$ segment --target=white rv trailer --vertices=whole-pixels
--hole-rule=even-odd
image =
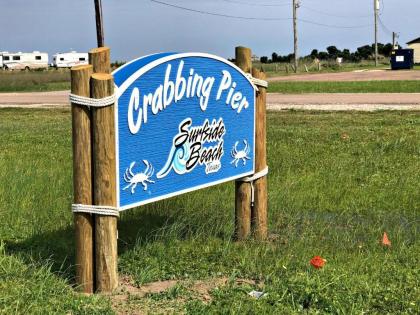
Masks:
[[[52,66],[58,68],[68,68],[79,65],[84,65],[88,64],[88,53],[78,53],[75,51],[70,51],[72,52],[64,53],[57,53],[57,54],[53,56],[53,59]]]
[[[9,53],[6,51],[0,51],[0,69],[3,69],[3,55]]]
[[[48,68],[48,53],[42,53],[38,51],[35,51],[31,53],[24,53],[20,52],[16,53],[3,53],[2,55],[3,63],[2,68],[8,70],[15,70],[44,69]]]

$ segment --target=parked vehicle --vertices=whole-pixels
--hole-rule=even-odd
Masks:
[[[10,70],[19,70],[42,69],[48,69],[48,54],[37,51],[30,53],[25,53],[21,52],[15,53],[2,53],[2,65],[3,69]]]
[[[3,69],[3,54],[8,53],[7,51],[1,51],[0,54],[0,69]]]
[[[53,61],[51,65],[52,66],[58,68],[68,68],[79,65],[83,65],[88,64],[88,53],[79,53],[75,51],[70,51],[72,52],[64,53],[59,53],[53,56]]]

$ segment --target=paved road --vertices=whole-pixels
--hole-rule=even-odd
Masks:
[[[364,111],[381,110],[420,110],[420,93],[386,93],[352,94],[348,93],[326,94],[310,94],[290,95],[274,93],[270,93],[267,97],[267,106],[269,110],[297,109],[314,110],[360,110]],[[11,107],[40,108],[47,107],[68,106],[68,91],[58,91],[56,92],[26,93],[0,93],[0,108]]]
[[[10,107],[10,105],[25,105],[25,106],[29,105],[32,107],[37,107],[37,105],[63,105],[68,105],[68,99],[69,91],[55,91],[53,92],[41,92],[19,93],[0,93],[0,106],[4,107],[6,106]]]
[[[407,71],[401,70],[397,71],[385,70],[373,70],[365,71],[361,70],[361,71],[346,72],[334,73],[329,73],[301,74],[285,76],[276,77],[272,77],[268,79],[269,82],[276,81],[355,81],[388,80],[420,80],[420,71]]]

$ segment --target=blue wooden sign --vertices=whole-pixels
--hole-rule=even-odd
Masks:
[[[255,123],[255,89],[249,78],[236,66],[223,58],[203,53],[165,53],[142,57],[124,65],[113,73],[115,81],[117,98],[116,107],[117,195],[119,209],[123,210],[159,200],[243,177],[254,173]]]

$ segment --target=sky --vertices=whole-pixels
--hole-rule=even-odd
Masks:
[[[148,54],[160,52],[206,52],[229,58],[234,56],[234,47],[241,46],[250,47],[256,56],[271,56],[272,52],[287,54],[293,51],[292,5],[290,0],[156,0],[172,5],[215,14],[242,17],[238,18],[217,16],[184,10],[148,0],[102,0],[103,5],[105,44],[111,48],[112,60],[127,61]],[[51,54],[75,50],[84,52],[96,46],[96,38],[94,8],[94,0],[0,0],[0,51],[43,51]],[[373,11],[373,0],[300,0],[301,6],[298,10],[299,55],[308,55],[312,49],[325,50],[326,46],[334,45],[341,49],[347,48],[354,51],[357,47],[374,42]],[[399,42],[403,47],[407,41],[420,37],[420,0],[380,0],[380,11],[379,41],[384,43],[392,40],[391,31],[399,32]]]

